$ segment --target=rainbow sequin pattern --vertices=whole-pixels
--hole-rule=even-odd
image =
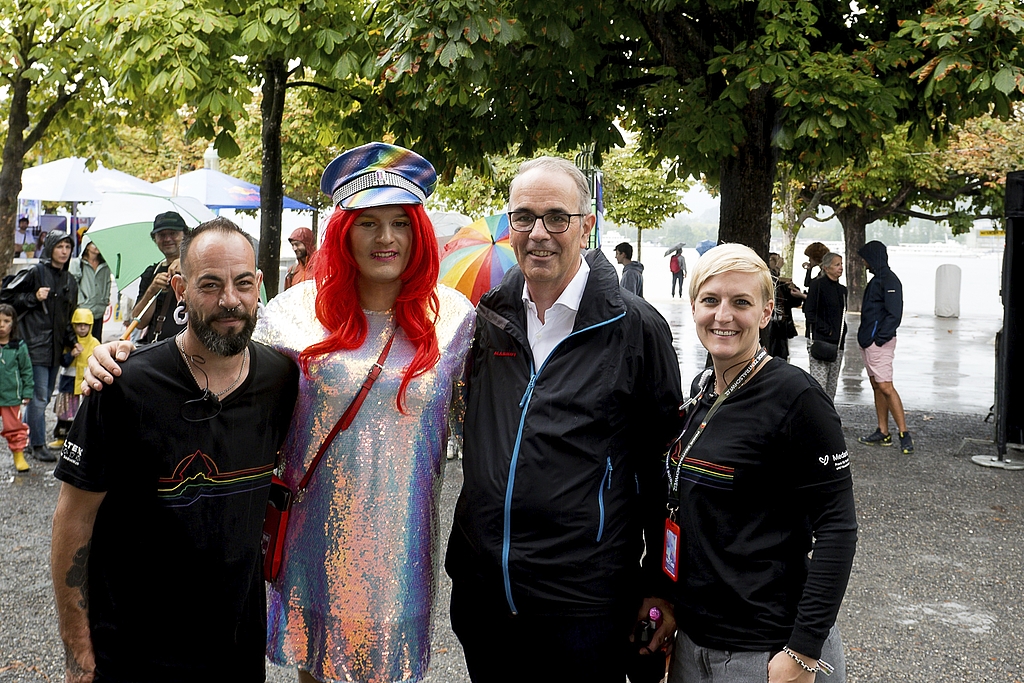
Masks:
[[[396,397],[403,371],[412,359],[413,348],[400,330],[381,374],[349,429],[339,434],[316,471],[304,496],[293,506],[281,575],[268,589],[268,656],[275,664],[301,667],[320,681],[419,681],[426,673],[430,656],[430,625],[440,559],[438,509],[453,385],[461,379],[473,333],[474,309],[461,293],[439,286],[440,314],[436,327],[442,360],[431,370],[410,382],[407,392],[407,415],[397,412]],[[311,377],[301,376],[298,401],[283,449],[285,481],[295,489],[309,462],[358,389],[394,326],[392,314],[368,314],[369,334],[361,350],[336,353],[311,365]],[[315,318],[315,285],[307,280],[273,299],[258,323],[255,338],[296,359],[300,350],[325,337],[325,330]]]

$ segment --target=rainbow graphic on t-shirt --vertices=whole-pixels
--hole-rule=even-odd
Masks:
[[[246,493],[269,486],[271,473],[274,468],[274,462],[260,467],[225,473],[220,473],[216,463],[211,457],[198,450],[181,460],[170,477],[158,479],[157,498],[167,507],[188,507],[201,498],[218,497]]]
[[[724,490],[732,490],[735,470],[734,468],[692,458],[686,456],[681,465],[682,470],[680,475],[683,480]]]

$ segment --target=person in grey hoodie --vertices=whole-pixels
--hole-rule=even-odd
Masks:
[[[870,241],[858,251],[873,276],[864,289],[858,340],[874,395],[874,402],[879,426],[874,433],[858,438],[859,443],[871,445],[891,446],[893,442],[888,426],[888,417],[890,413],[899,431],[899,440],[902,453],[909,454],[914,452],[913,439],[906,426],[905,413],[901,399],[893,384],[892,366],[896,342],[896,332],[901,322],[903,306],[902,283],[889,267],[886,246],[878,241]]]
[[[633,293],[643,298],[643,264],[631,260],[633,252],[632,246],[626,242],[622,242],[615,247],[615,256],[616,260],[623,268],[620,285],[624,289]]]

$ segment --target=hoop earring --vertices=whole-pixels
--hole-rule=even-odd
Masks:
[[[188,320],[188,315],[184,301],[180,301],[174,310],[172,316],[176,324],[181,325],[186,325]]]

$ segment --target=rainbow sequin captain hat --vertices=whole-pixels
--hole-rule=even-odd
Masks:
[[[433,192],[437,178],[434,167],[423,157],[408,149],[380,142],[373,142],[347,151],[337,157],[326,167],[321,180],[321,190],[333,199],[333,204],[347,210],[399,204],[423,204],[428,196]]]

